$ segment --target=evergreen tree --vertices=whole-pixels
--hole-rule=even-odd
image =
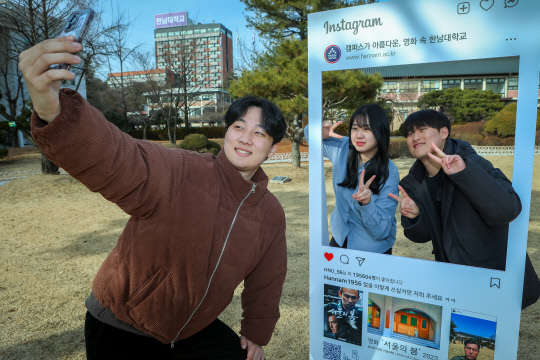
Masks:
[[[359,0],[348,1],[346,0],[315,0],[311,1],[301,0],[240,0],[246,5],[246,9],[255,14],[252,16],[246,15],[249,27],[254,29],[258,32],[260,36],[269,40],[280,40],[291,37],[303,40],[307,39],[307,17],[309,13],[318,12],[342,8],[367,3],[367,1]]]
[[[270,50],[261,55],[252,69],[244,70],[239,78],[231,82],[229,91],[234,98],[246,95],[255,95],[270,99],[278,105],[290,123],[287,134],[292,141],[292,167],[300,167],[300,157],[299,146],[303,138],[303,114],[307,114],[308,106],[307,14],[315,12],[335,9],[367,3],[363,1],[325,0],[311,1],[300,0],[290,1],[250,0],[242,0],[248,10],[254,12],[254,16],[246,16],[249,26],[257,30],[259,34],[271,44]],[[377,89],[382,85],[382,78],[378,75],[364,75],[360,70],[350,70],[323,73],[323,112],[333,109],[354,109],[362,102],[375,97]]]
[[[481,121],[490,119],[499,111],[504,107],[504,103],[500,101],[501,95],[491,91],[475,90],[470,89],[462,90],[458,88],[451,88],[443,90],[433,90],[423,95],[418,102],[418,107],[422,109],[432,109],[440,111],[446,114],[450,120],[458,122]]]

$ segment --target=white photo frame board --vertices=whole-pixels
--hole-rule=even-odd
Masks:
[[[490,324],[496,321],[496,335],[495,360],[515,359],[517,355],[521,302],[530,209],[540,62],[540,31],[537,18],[540,13],[540,2],[529,0],[485,0],[472,2],[449,0],[413,0],[386,2],[312,14],[308,15],[310,167],[310,359],[397,359],[401,358],[441,360],[448,358],[449,327],[452,311],[457,319],[467,319],[472,314],[480,314],[476,317]],[[328,240],[328,218],[323,166],[321,126],[322,112],[322,73],[326,71],[504,57],[519,56],[519,96],[514,157],[513,186],[520,197],[523,210],[517,219],[510,224],[506,270],[500,271],[323,246]],[[367,310],[369,301],[380,301],[390,306],[401,303],[417,303],[440,329],[431,346],[424,346],[367,332]],[[325,320],[322,307],[335,296],[335,286],[347,286],[361,290],[363,303],[362,346],[323,337]],[[347,51],[347,45],[379,43],[396,40],[399,46]],[[427,38],[426,43],[404,46],[404,38]],[[444,34],[464,34],[459,41],[444,40]],[[442,42],[429,43],[429,36],[443,36]],[[393,288],[406,289],[412,293],[392,291]],[[416,354],[411,354],[411,346],[419,349]],[[463,279],[474,286],[464,286]],[[438,306],[443,310],[437,316]]]

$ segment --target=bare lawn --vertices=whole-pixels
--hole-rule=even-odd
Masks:
[[[90,291],[92,280],[103,260],[114,246],[128,218],[118,207],[86,189],[82,184],[67,175],[51,176],[39,175],[12,181],[0,188],[0,359],[84,359],[84,301]],[[288,176],[293,181],[283,184],[270,184],[269,188],[280,200],[286,212],[288,248],[288,274],[281,303],[281,317],[271,342],[266,349],[267,359],[309,359],[308,216],[308,165],[304,162],[301,169],[293,169],[289,164],[263,165],[269,177],[280,175]],[[522,312],[518,360],[536,360],[540,351],[538,339],[540,327],[540,302]],[[533,176],[533,186],[528,251],[536,270],[540,271],[540,176]],[[17,170],[40,169],[40,155],[34,148],[0,160],[0,172]],[[398,237],[394,250],[395,255],[432,259],[430,245],[412,243],[404,238],[402,229],[398,227]],[[242,289],[237,289],[233,302],[221,318],[238,332],[241,313],[239,294]],[[488,159],[511,177],[513,158],[509,156],[493,156]],[[410,159],[395,160],[402,176],[406,174],[412,163]],[[334,200],[330,182],[327,182],[328,208],[333,210]],[[538,163],[535,168],[536,175],[540,169]],[[327,168],[327,180],[332,175]]]

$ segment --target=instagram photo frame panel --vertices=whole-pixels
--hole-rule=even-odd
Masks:
[[[396,359],[400,358],[441,360],[448,359],[453,313],[464,313],[480,322],[489,320],[497,333],[488,335],[480,330],[478,336],[492,348],[494,360],[515,359],[517,355],[522,294],[530,210],[539,84],[540,54],[540,30],[537,24],[540,2],[521,0],[485,0],[472,2],[448,0],[419,0],[415,1],[393,1],[310,14],[308,20],[309,137],[310,269],[310,359]],[[387,255],[356,250],[329,247],[328,215],[322,145],[323,72],[331,71],[500,58],[519,58],[519,90],[512,184],[521,201],[522,211],[509,227],[506,267],[504,271]],[[346,289],[354,289],[346,295],[360,297],[350,311],[356,318],[341,317],[335,305],[345,301]],[[340,322],[354,323],[356,341],[349,342],[346,335],[338,335]]]

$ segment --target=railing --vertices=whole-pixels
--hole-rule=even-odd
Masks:
[[[473,149],[481,156],[497,155],[514,155],[514,146],[480,146],[472,145]],[[292,153],[276,153],[275,156],[265,161],[264,163],[269,163],[292,162]],[[308,161],[309,157],[309,152],[301,152],[301,161]],[[534,153],[536,155],[540,155],[540,146],[536,146]]]
[[[276,163],[287,162],[291,163],[292,161],[292,153],[276,153],[273,157],[268,159],[263,163]],[[301,159],[301,161],[308,161],[309,156],[309,152],[302,152],[300,153]]]
[[[478,154],[483,156],[488,155],[514,155],[514,146],[479,146],[473,145],[472,147]],[[540,155],[540,146],[536,146],[534,152],[535,155]]]

